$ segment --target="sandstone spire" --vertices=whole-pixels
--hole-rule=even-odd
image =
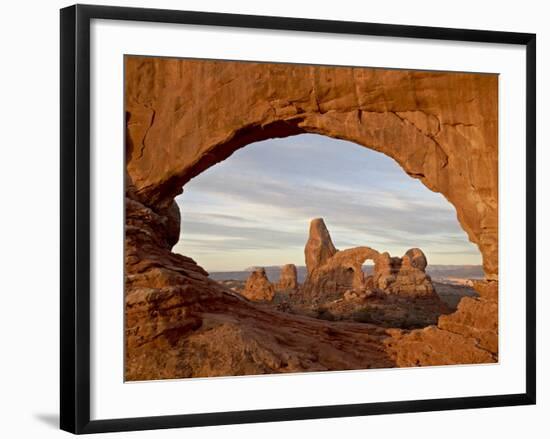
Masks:
[[[273,285],[268,279],[264,268],[256,268],[249,276],[242,294],[244,296],[250,300],[255,301],[272,301],[275,294]]]
[[[334,246],[327,228],[322,218],[317,218],[310,221],[309,238],[305,247],[305,258],[308,275],[316,268],[322,265],[338,251]]]

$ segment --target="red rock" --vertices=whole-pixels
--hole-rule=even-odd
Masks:
[[[264,268],[257,268],[252,272],[248,278],[244,289],[241,294],[248,299],[254,301],[269,301],[273,300],[275,293],[274,287],[268,279]]]
[[[338,250],[334,246],[327,228],[322,218],[312,219],[310,223],[309,237],[305,247],[305,258],[308,275],[317,268],[325,264],[329,258],[336,254]]]
[[[299,286],[296,266],[293,264],[285,264],[281,269],[280,278],[276,285],[276,289],[282,291],[295,292]]]
[[[338,370],[415,365],[496,362],[494,311],[498,287],[498,75],[218,61],[189,60],[129,56],[125,58],[127,132],[125,273],[126,291],[126,379],[133,380],[323,370]],[[460,224],[482,253],[485,273],[491,282],[476,286],[481,295],[478,301],[461,302],[458,312],[440,319],[439,325],[415,331],[387,331],[372,325],[322,321],[265,309],[265,305],[251,303],[208,278],[208,274],[190,258],[170,252],[179,235],[179,214],[174,198],[191,178],[224,159],[240,148],[255,141],[310,132],[348,140],[391,156],[408,174],[442,195],[455,206]],[[320,225],[316,226],[318,242],[312,242],[306,256],[309,273],[338,254]],[[418,269],[415,254],[410,265]]]
[[[380,253],[368,247],[357,247],[355,248],[338,251],[323,264],[314,268],[308,276],[302,290],[302,294],[309,300],[325,301],[341,297],[344,292],[350,289],[361,290],[365,289],[366,285],[366,281],[362,268],[363,263],[368,259],[376,259]]]
[[[407,251],[403,258],[396,257],[392,257],[387,253],[381,254],[377,259],[374,268],[374,284],[379,288],[391,294],[407,295],[413,297],[437,297],[431,279],[425,272],[427,265],[427,258],[420,249],[416,248]]]
[[[456,209],[458,219],[471,240],[480,247],[487,277],[496,281],[498,270],[498,75],[262,63],[175,59],[132,56],[126,58],[127,167],[129,192],[151,207],[168,206],[185,183],[212,165],[225,159],[239,148],[256,141],[310,132],[348,140],[391,156],[411,177],[420,179],[430,190],[442,193]]]

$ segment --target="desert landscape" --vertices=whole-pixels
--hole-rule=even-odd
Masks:
[[[415,329],[436,325],[440,316],[454,312],[463,297],[480,297],[472,287],[474,280],[468,277],[457,277],[457,274],[482,275],[481,267],[452,266],[435,270],[439,275],[440,282],[433,282],[431,276],[427,274],[428,261],[421,249],[413,248],[407,251],[403,257],[392,257],[387,252],[381,253],[369,247],[358,247],[339,251],[335,248],[328,230],[322,217],[311,220],[308,240],[304,250],[307,267],[300,267],[300,277],[296,265],[288,264],[281,267],[269,267],[269,277],[264,267],[253,267],[241,272],[211,273],[210,277],[226,287],[250,300],[272,309],[329,321],[345,321],[367,323],[389,328]],[[368,258],[375,263],[372,267],[363,265]],[[278,278],[275,283],[269,279]]]
[[[383,368],[489,363],[498,362],[498,80],[497,75],[203,60],[126,56],[125,65],[126,151],[125,244],[125,377],[126,381]],[[254,246],[241,249],[252,264],[229,270],[203,269],[197,245],[200,236],[213,258],[238,266],[240,236],[209,233],[210,219],[232,222],[231,234],[239,226],[234,199],[225,214],[204,212],[192,222],[189,218],[193,183],[247,145],[273,138],[289,138],[312,134],[348,141],[391,158],[408,179],[420,182],[425,190],[438,194],[450,208],[465,240],[474,244],[481,264],[433,263],[427,256],[453,253],[427,239],[427,231],[411,237],[399,232],[394,240],[414,244],[389,253],[386,237],[395,226],[383,204],[400,201],[387,197],[376,207],[365,205],[365,214],[380,211],[379,240],[340,237],[346,228],[329,220],[313,201],[315,187],[296,205],[311,203],[309,216],[302,215],[295,222],[302,233],[292,234],[292,245],[299,246],[300,257],[275,264],[276,252],[259,264],[254,258]],[[269,232],[264,233],[283,248],[289,234]],[[267,209],[253,212],[267,229]],[[245,184],[260,187],[271,171]],[[438,217],[420,202],[417,209],[427,209],[422,218]],[[413,212],[405,212],[399,221],[413,223]],[[368,221],[357,218],[357,228],[369,229]],[[265,183],[259,196],[269,198]],[[333,242],[352,243],[338,249]],[[231,186],[227,176],[218,184]],[[256,229],[239,225],[244,232]],[[198,196],[197,203],[209,201]]]

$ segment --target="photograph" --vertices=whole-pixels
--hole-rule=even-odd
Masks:
[[[124,302],[124,381],[138,381],[421,367],[499,363],[499,73],[400,69],[391,68],[149,56],[124,54],[125,185]]]
[[[334,439],[340,436],[439,439],[548,437],[550,380],[540,379],[550,363],[544,301],[550,280],[544,274],[550,238],[549,222],[550,148],[541,148],[549,130],[544,105],[550,101],[550,87],[545,87],[550,30],[542,2],[511,3],[465,0],[451,10],[439,1],[333,2],[186,0],[104,0],[83,4],[32,1],[8,3],[2,28],[6,65],[3,74],[3,223],[3,375],[1,437],[50,439],[79,435],[147,438]]]

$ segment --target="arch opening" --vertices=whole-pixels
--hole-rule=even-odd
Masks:
[[[321,370],[335,370],[400,366],[495,362],[498,355],[498,147],[498,79],[496,75],[265,63],[132,57],[125,57],[127,134],[125,290],[126,294],[126,380]],[[180,254],[170,251],[180,237],[180,215],[174,198],[198,176],[233,160],[232,154],[250,150],[250,143],[273,138],[292,138],[305,133],[346,140],[394,159],[405,173],[446,198],[455,208],[459,223],[483,256],[485,281],[475,284],[480,298],[461,301],[457,313],[443,315],[426,330],[398,332],[380,332],[379,315],[367,309],[363,320],[376,326],[339,325],[300,318],[288,313],[273,310],[229,294],[189,257],[184,246]],[[383,252],[375,265],[388,268],[380,280],[389,290],[396,282],[402,290],[412,277],[414,292],[427,276],[417,264],[415,247],[392,257]],[[325,275],[347,249],[339,252],[324,244],[324,253],[311,250],[310,261],[322,260],[307,270],[308,281],[318,277],[319,285],[327,285],[335,279]],[[296,266],[284,265],[277,285],[292,295],[297,283]],[[218,340],[225,339],[227,363],[209,361],[218,356]],[[316,310],[324,320],[338,319],[338,310],[320,307]],[[269,273],[258,270],[256,282],[265,284],[270,297]],[[329,223],[338,247],[343,232]],[[238,355],[243,352],[253,352],[257,362]],[[360,300],[351,289],[349,303]],[[310,362],[312,347],[318,356]],[[183,244],[186,237],[184,212]]]
[[[432,264],[448,265],[453,264],[476,265],[481,263],[479,250],[467,238],[458,221],[453,207],[442,195],[429,190],[420,182],[406,174],[395,161],[385,155],[351,142],[319,135],[303,134],[252,143],[192,179],[183,187],[184,192],[176,198],[181,213],[182,225],[179,243],[175,247],[176,251],[191,256],[209,271],[228,271],[269,262],[264,259],[254,264],[253,254],[241,262],[235,260],[234,253],[229,255],[228,266],[223,266],[218,260],[201,258],[202,251],[211,241],[211,250],[215,251],[216,238],[228,240],[225,245],[235,252],[255,243],[249,240],[239,249],[247,231],[257,233],[258,222],[267,234],[273,233],[272,244],[277,244],[278,237],[295,248],[290,262],[303,264],[303,246],[307,238],[307,228],[311,218],[322,217],[339,231],[338,246],[344,248],[367,245],[395,254],[403,254],[407,249],[420,246],[428,253]],[[212,236],[198,242],[210,226]],[[275,259],[273,263],[284,264],[285,255]],[[185,246],[185,237],[198,244]],[[260,236],[263,244],[271,244],[266,236]],[[366,258],[366,265],[373,265],[372,259]],[[259,250],[268,250],[274,247],[266,247]]]
[[[391,158],[353,143],[320,135],[303,134],[246,145],[230,157],[190,180],[177,200],[182,218],[180,240],[173,251],[190,256],[210,273],[210,277],[245,297],[266,302],[304,312],[322,308],[332,299],[353,298],[379,295],[379,304],[385,299],[394,308],[398,302],[408,308],[408,313],[417,312],[418,297],[425,299],[422,306],[433,309],[430,316],[416,326],[433,324],[446,309],[434,293],[435,289],[422,273],[414,274],[420,279],[409,280],[410,273],[401,272],[401,258],[381,259],[380,254],[405,255],[408,249],[421,247],[431,260],[431,265],[440,269],[438,280],[445,282],[442,266],[453,265],[456,279],[462,265],[479,265],[478,272],[482,275],[480,255],[476,247],[468,241],[456,218],[455,210],[441,195],[428,190],[425,186],[405,173]],[[304,251],[310,219],[323,216],[337,234],[336,247],[343,249],[334,256],[332,264],[312,273],[305,265]],[[286,282],[280,268],[288,264],[295,267],[297,279]],[[417,303],[412,312],[406,301],[414,296]],[[472,289],[467,288],[456,293],[476,295]],[[397,297],[401,290],[406,291],[407,297]],[[393,295],[390,301],[384,293]],[[256,272],[260,266],[265,273]],[[400,326],[393,318],[391,324]]]
[[[378,152],[394,160],[408,176],[419,181],[429,190],[441,194],[455,209],[460,227],[466,232],[468,239],[478,247],[482,257],[485,277],[490,280],[497,279],[498,262],[494,240],[495,229],[492,219],[479,222],[479,212],[472,216],[471,208],[460,205],[466,197],[469,202],[476,204],[476,210],[483,209],[483,215],[492,215],[496,207],[483,201],[475,187],[469,185],[468,189],[472,193],[456,193],[452,189],[451,179],[445,172],[449,162],[449,156],[432,134],[425,133],[416,125],[429,124],[426,120],[421,123],[415,120],[419,115],[408,116],[394,112],[381,114],[357,110],[350,113],[333,112],[323,113],[312,118],[300,113],[293,117],[280,119],[276,118],[267,124],[252,124],[239,127],[228,137],[204,146],[199,158],[193,160],[185,159],[185,165],[174,170],[173,174],[160,184],[150,185],[136,191],[136,198],[147,198],[154,208],[162,212],[166,210],[189,182],[212,167],[223,162],[241,149],[250,145],[274,139],[284,139],[302,135],[318,135],[331,139],[346,141],[370,151]],[[369,131],[368,124],[386,125],[383,133],[365,135],[365,130]],[[399,143],[403,138],[412,143],[406,147],[402,147]],[[399,134],[388,141],[388,133],[396,130]],[[479,233],[475,230],[485,223],[491,226],[482,227]],[[404,126],[396,126],[396,118]],[[132,181],[130,185],[133,191],[134,186]],[[352,126],[358,124],[359,128]]]

